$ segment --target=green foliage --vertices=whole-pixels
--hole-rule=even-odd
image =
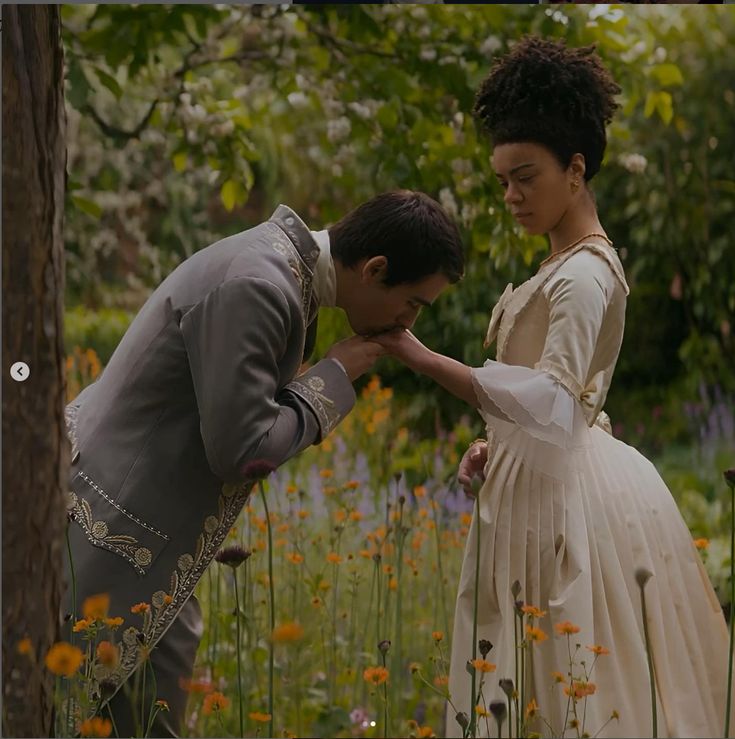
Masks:
[[[79,306],[65,312],[65,352],[70,355],[74,347],[89,348],[93,349],[103,364],[108,362],[111,356],[134,317],[132,313],[117,309],[102,309],[98,311],[92,311]]]
[[[735,259],[731,236],[735,199],[733,118],[735,111],[735,12],[731,7],[467,5],[460,9],[441,5],[195,6],[99,6],[64,7],[70,133],[69,172],[73,191],[67,206],[67,274],[70,304],[135,307],[183,259],[209,243],[266,219],[279,202],[287,202],[317,229],[376,192],[395,187],[421,188],[436,197],[460,222],[467,246],[468,265],[465,279],[422,316],[415,330],[430,346],[473,365],[483,362],[482,338],[491,307],[507,282],[526,280],[546,248],[544,239],[526,236],[511,220],[488,164],[489,144],[470,116],[473,94],[495,56],[528,31],[563,38],[572,44],[594,43],[622,86],[622,110],[610,130],[606,166],[594,181],[602,219],[620,249],[632,289],[628,329],[621,361],[621,390],[610,400],[624,410],[627,397],[652,384],[684,388],[691,398],[700,383],[735,392],[735,365],[731,321],[735,308]],[[442,394],[421,407],[430,383],[386,362],[380,368],[399,393],[413,396],[415,416],[425,422],[436,413],[447,423],[461,413],[461,405]],[[339,321],[323,320],[320,350],[339,335]]]

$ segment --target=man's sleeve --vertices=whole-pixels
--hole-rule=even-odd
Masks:
[[[280,361],[286,352],[288,339],[292,332],[291,321],[301,319],[293,315],[285,295],[275,284],[259,278],[241,277],[223,283],[182,316],[180,325],[189,361],[200,417],[200,428],[208,461],[213,472],[224,481],[233,482],[243,479],[243,468],[249,461],[262,460],[276,466],[329,433],[354,406],[355,394],[348,377],[334,361],[325,359],[281,389]]]

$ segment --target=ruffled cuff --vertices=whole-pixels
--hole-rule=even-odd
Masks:
[[[509,422],[521,428],[534,438],[561,448],[568,448],[580,442],[579,435],[588,428],[580,404],[567,387],[546,371],[519,366],[510,365],[488,360],[483,367],[471,369],[473,385],[480,404],[480,411],[486,423],[492,427],[503,427],[495,421]]]

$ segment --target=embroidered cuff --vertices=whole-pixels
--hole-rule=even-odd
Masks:
[[[321,432],[319,441],[328,435],[352,408],[355,402],[355,394],[354,389],[342,366],[332,359],[324,359],[287,385],[285,389],[296,395],[309,405],[317,417]]]

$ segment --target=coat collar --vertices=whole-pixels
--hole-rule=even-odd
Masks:
[[[320,250],[309,229],[299,216],[288,206],[280,204],[276,209],[269,220],[277,225],[280,229],[284,231],[296,248],[307,267],[313,273],[320,254]]]

